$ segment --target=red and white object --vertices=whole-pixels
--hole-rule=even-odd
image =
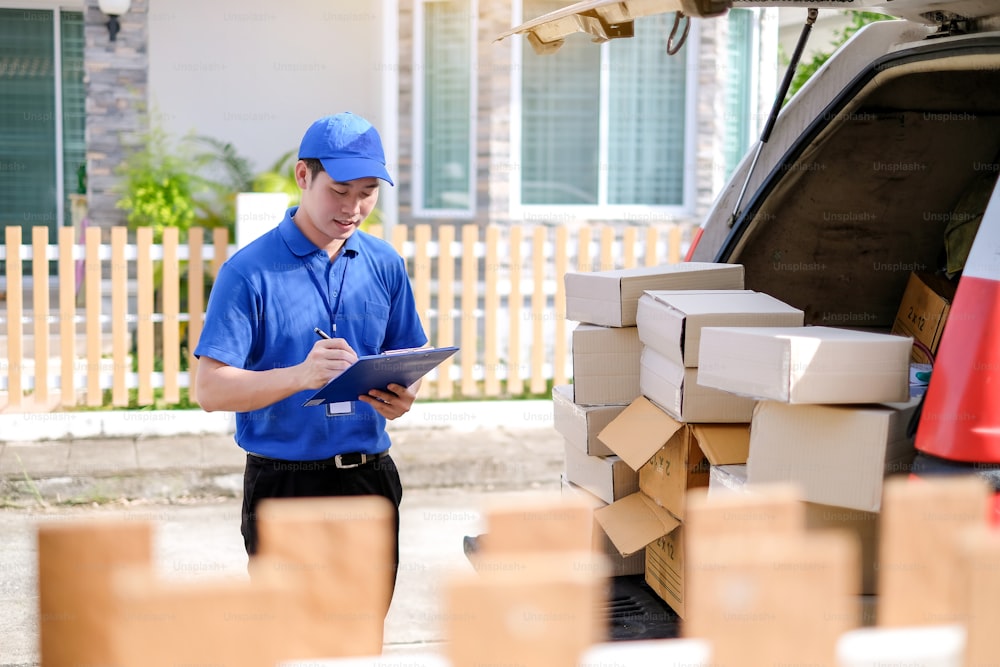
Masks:
[[[933,369],[915,440],[916,449],[929,455],[956,461],[980,463],[1000,463],[1000,198],[994,197],[986,210],[959,284]]]

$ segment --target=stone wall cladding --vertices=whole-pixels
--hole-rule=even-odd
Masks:
[[[147,26],[148,0],[132,0],[130,10],[119,18],[121,28],[114,43],[109,40],[106,16],[99,10],[97,0],[86,0],[84,12],[84,79],[86,95],[86,134],[88,185],[88,216],[90,224],[106,228],[126,223],[125,212],[114,207],[121,195],[114,190],[119,180],[116,170],[128,153],[142,144],[144,134],[148,129],[148,33]]]

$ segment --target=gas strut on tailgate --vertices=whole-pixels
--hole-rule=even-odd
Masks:
[[[764,145],[768,141],[788,90],[794,76],[797,65],[800,60],[812,28],[818,16],[818,10],[814,8],[809,8],[806,19],[783,80],[778,90],[769,115],[761,134],[755,153],[727,226],[732,227],[738,218],[741,205]]]

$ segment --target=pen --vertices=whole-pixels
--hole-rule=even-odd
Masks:
[[[314,332],[319,336],[324,339],[331,339],[331,336],[329,335],[321,329],[317,327],[314,327]]]

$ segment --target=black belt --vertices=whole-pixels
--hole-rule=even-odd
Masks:
[[[300,461],[290,461],[261,456],[253,453],[248,453],[248,456],[269,463],[278,463],[292,465],[332,465],[339,469],[350,469],[359,467],[376,461],[388,455],[387,450],[376,454],[354,453],[339,454],[327,459],[320,460]]]

